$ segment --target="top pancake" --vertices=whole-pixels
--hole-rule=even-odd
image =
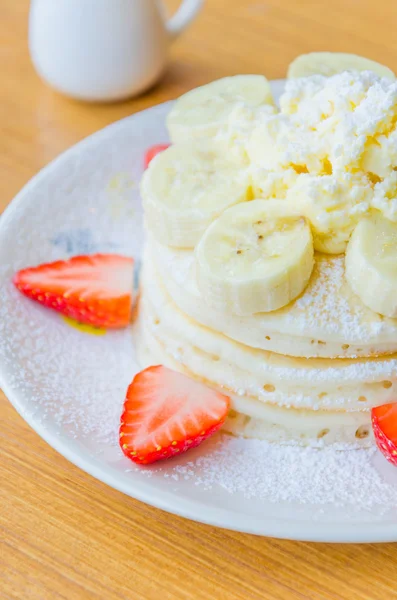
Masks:
[[[150,237],[147,250],[162,273],[162,278],[169,294],[180,309],[198,322],[249,346],[286,355],[302,357],[374,357],[397,352],[397,320],[383,317],[364,306],[358,297],[353,294],[344,277],[344,256],[316,255],[314,268],[309,284],[301,296],[287,306],[274,312],[256,314],[244,317],[217,312],[205,303],[196,284],[194,252],[190,250],[178,249],[163,246]]]

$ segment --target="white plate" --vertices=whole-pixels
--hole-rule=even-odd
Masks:
[[[0,353],[2,386],[9,399],[32,428],[54,448],[76,465],[107,484],[133,497],[160,508],[195,520],[245,532],[296,539],[331,541],[397,541],[397,487],[395,471],[379,455],[346,453],[330,455],[329,469],[327,452],[296,449],[271,448],[259,442],[258,469],[253,463],[254,443],[242,440],[228,443],[218,439],[159,467],[140,470],[122,456],[117,443],[118,421],[126,388],[136,370],[131,331],[114,332],[98,337],[77,331],[65,323],[60,316],[44,309],[18,294],[10,282],[13,273],[20,268],[76,254],[110,250],[139,257],[142,244],[141,209],[138,188],[144,151],[148,146],[168,140],[164,123],[169,103],[140,113],[108,127],[69,150],[38,174],[18,195],[0,219]],[[364,500],[355,506],[353,486],[361,486]],[[273,90],[277,96],[284,82],[273,82]],[[238,454],[235,464],[227,452]],[[350,461],[349,472],[344,471],[345,460]]]

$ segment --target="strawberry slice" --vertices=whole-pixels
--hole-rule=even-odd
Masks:
[[[162,366],[152,366],[138,373],[133,380],[128,389],[120,425],[120,445],[125,455],[138,464],[144,465],[168,458],[197,446],[219,429],[224,422],[229,409],[230,401],[228,397],[182,374]]]
[[[378,447],[388,461],[397,467],[397,403],[390,403],[373,408],[371,412],[373,430],[376,442]]]
[[[77,256],[65,261],[58,261],[22,270],[16,273],[13,280],[14,284],[24,295],[77,321],[98,327],[109,328],[118,328],[127,326],[130,320],[133,283],[133,259],[113,254],[97,254],[89,256]]]
[[[159,144],[151,147],[146,151],[144,161],[144,166],[146,170],[148,166],[155,156],[167,149],[170,145],[171,144]]]

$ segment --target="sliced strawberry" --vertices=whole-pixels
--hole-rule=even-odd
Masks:
[[[159,144],[153,146],[146,151],[145,156],[144,163],[145,169],[147,168],[155,156],[167,149],[170,145],[171,144]]]
[[[174,456],[198,445],[219,429],[224,422],[228,412],[230,401],[228,397],[184,375],[162,366],[152,366],[136,375],[128,389],[120,425],[120,445],[125,455],[138,464],[147,464]]]
[[[390,403],[373,408],[371,413],[374,436],[378,447],[384,455],[388,461],[397,467],[397,403]]]
[[[117,255],[107,254],[97,254],[89,256],[77,256],[65,261],[58,261],[19,271],[14,277],[14,284],[24,295],[40,303],[80,322],[103,328],[120,328],[128,325],[131,312],[131,300],[133,285],[133,259]]]

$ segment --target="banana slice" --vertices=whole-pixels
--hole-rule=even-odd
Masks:
[[[239,75],[232,77],[226,77],[190,91],[179,98],[167,118],[167,124],[171,139],[173,143],[184,141],[194,138],[212,137],[217,134],[221,126],[227,123],[230,114],[239,102],[251,108],[274,103],[269,84],[266,78],[261,75]]]
[[[244,169],[237,170],[219,154],[215,145],[201,142],[173,145],[153,160],[142,178],[141,190],[145,212],[146,223],[156,239],[163,244],[176,247],[193,248],[209,224],[227,208],[240,202],[247,200],[250,189],[249,173]]]
[[[307,54],[300,55],[289,65],[287,78],[297,78],[310,76],[315,74],[319,74],[329,76],[345,71],[351,70],[362,71],[371,71],[381,77],[386,77],[395,81],[395,74],[387,67],[381,64],[371,60],[354,54],[331,52],[315,52]]]
[[[243,316],[261,312],[269,312],[284,306],[299,295],[307,285],[313,268],[313,245],[310,227],[307,220],[297,212],[293,205],[284,200],[254,200],[231,208],[226,211],[207,229],[196,248],[195,254],[197,281],[200,290],[207,303],[218,310]]]
[[[387,220],[380,215],[376,215],[360,222],[355,229],[347,248],[345,263],[347,281],[353,290],[365,305],[375,312],[388,317],[397,318],[397,224]]]

